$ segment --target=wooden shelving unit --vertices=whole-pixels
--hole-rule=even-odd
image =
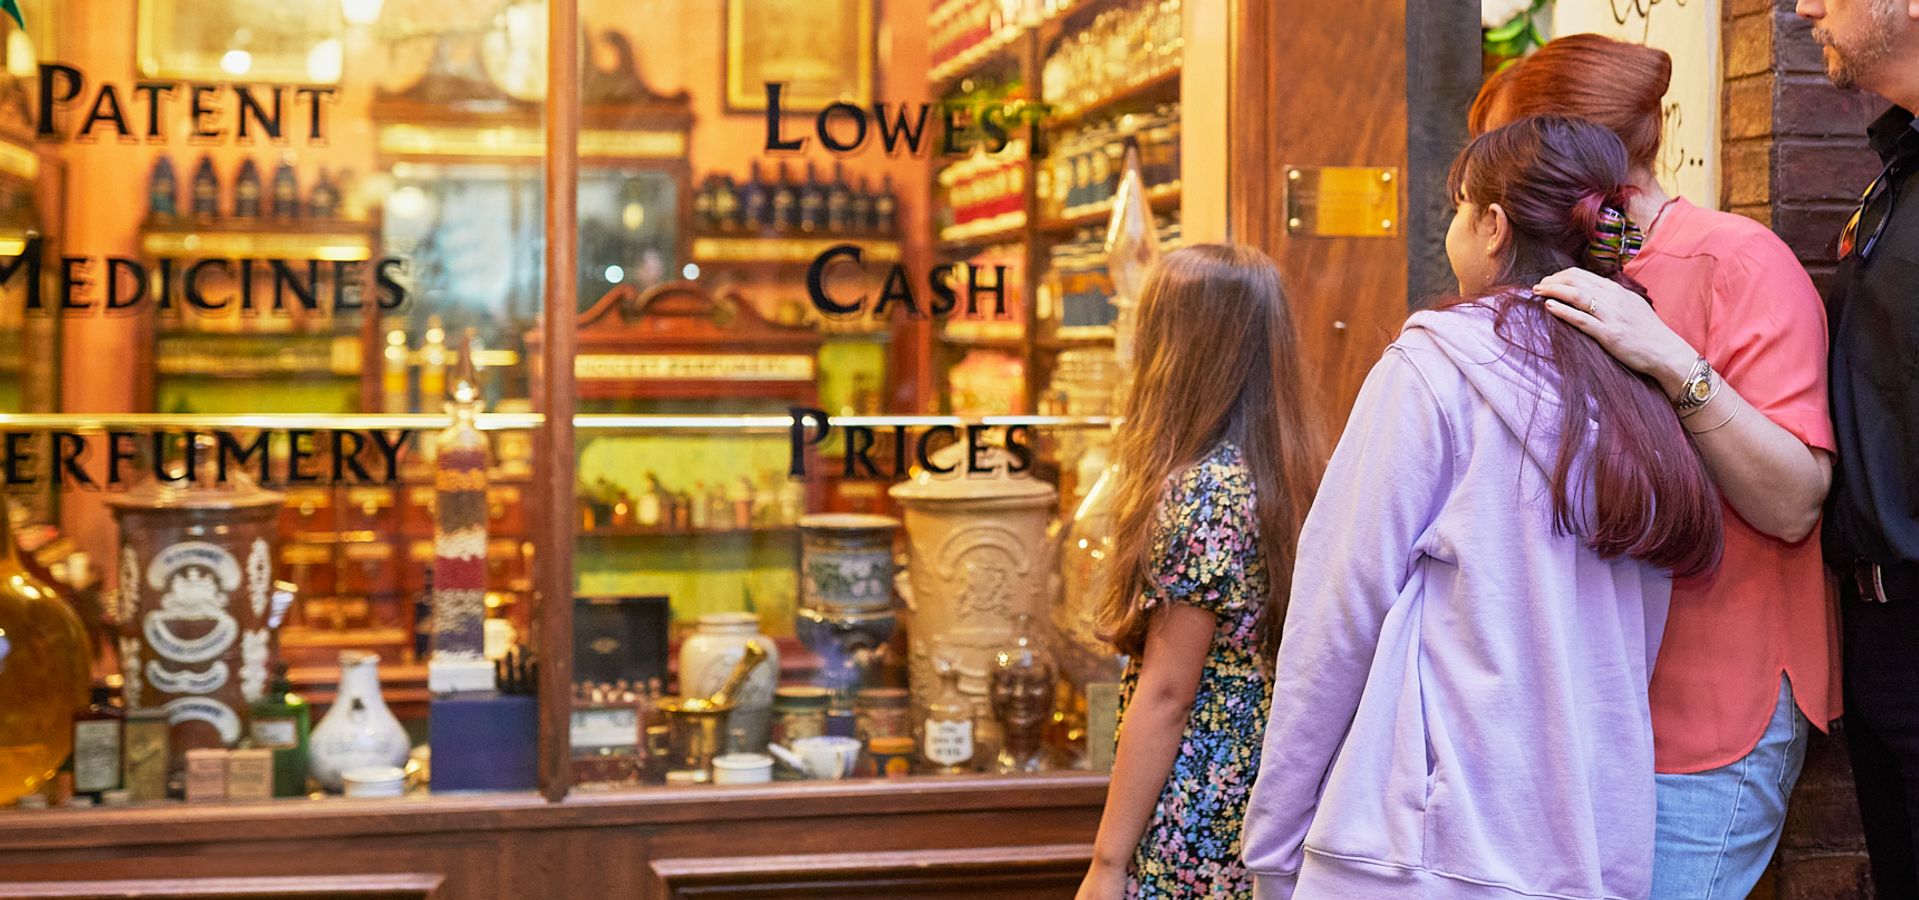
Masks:
[[[140,229],[140,251],[152,258],[190,256],[262,259],[315,259],[325,261],[364,261],[374,257],[376,228],[372,223],[346,220],[308,220],[236,219],[198,220],[188,217],[166,220],[148,220]]]
[[[1060,129],[1068,129],[1101,117],[1111,111],[1124,109],[1148,101],[1170,102],[1178,100],[1181,71],[1173,69],[1158,74],[1136,84],[1114,92],[1086,105],[1056,112],[1047,119],[1047,124]]]
[[[758,526],[746,528],[670,528],[631,526],[605,526],[577,531],[578,537],[594,539],[693,539],[709,537],[714,538],[751,538],[757,540],[790,539],[797,538],[799,533],[796,526]]]
[[[1020,163],[1025,167],[1022,209],[1018,213],[941,230],[935,246],[939,256],[946,260],[964,259],[984,247],[1017,243],[1023,247],[1024,297],[1021,338],[957,336],[936,328],[933,339],[942,399],[950,398],[950,388],[944,383],[946,370],[969,350],[994,350],[1018,356],[1025,363],[1025,398],[1028,411],[1034,411],[1041,388],[1050,378],[1058,352],[1113,345],[1111,335],[1039,337],[1035,308],[1041,279],[1050,262],[1052,246],[1073,239],[1083,228],[1103,226],[1111,214],[1111,201],[1051,217],[1041,215],[1035,175],[1047,157],[1031,155]],[[1088,0],[1053,14],[1031,27],[1003,29],[986,42],[935,68],[929,78],[932,97],[944,98],[956,92],[966,79],[991,72],[1009,72],[1026,86],[1026,96],[1036,101],[1042,94],[1041,79],[1048,51],[1105,11],[1125,7],[1138,0]],[[1048,115],[1041,123],[1048,148],[1063,134],[1111,116],[1140,111],[1178,100],[1182,73],[1175,67],[1086,103]],[[1147,199],[1154,213],[1169,212],[1181,208],[1181,186],[1176,182],[1148,188]],[[939,194],[938,171],[933,172],[935,197]]]
[[[969,248],[1020,240],[1025,237],[1029,218],[1025,210],[1014,214],[943,228],[937,237],[941,244],[960,248]]]
[[[1036,228],[1041,234],[1068,235],[1086,226],[1103,224],[1110,219],[1113,202],[1109,200],[1086,209],[1070,211],[1061,217],[1042,220]],[[1177,183],[1149,188],[1146,193],[1149,206],[1155,213],[1177,209],[1180,204],[1180,187]]]
[[[772,266],[809,265],[822,253],[831,247],[849,244],[860,248],[864,260],[879,263],[898,262],[901,258],[900,244],[896,239],[866,236],[812,235],[765,236],[742,234],[703,234],[692,237],[691,257],[696,264],[763,265]]]

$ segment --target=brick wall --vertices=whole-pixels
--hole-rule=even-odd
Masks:
[[[1722,202],[1726,208],[1770,225],[1796,252],[1823,292],[1833,274],[1835,240],[1858,195],[1881,165],[1865,143],[1863,129],[1887,104],[1874,96],[1835,90],[1825,78],[1820,51],[1805,22],[1794,15],[1792,0],[1724,0],[1723,52],[1724,56]],[[1830,736],[1814,734],[1772,873],[1754,896],[1791,900],[1868,900],[1873,897],[1853,793],[1842,728]]]

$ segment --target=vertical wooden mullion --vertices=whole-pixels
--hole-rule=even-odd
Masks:
[[[539,516],[535,561],[538,602],[535,639],[540,665],[540,792],[551,801],[563,800],[571,784],[569,723],[573,657],[572,652],[575,449],[573,418],[575,407],[574,357],[577,313],[577,211],[579,103],[579,29],[577,0],[548,0],[549,84],[545,134],[545,200],[544,303],[542,309],[543,354],[534,398],[545,419],[536,434],[536,510]]]

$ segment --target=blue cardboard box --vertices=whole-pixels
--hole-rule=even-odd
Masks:
[[[431,788],[434,792],[531,790],[537,787],[539,722],[537,699],[532,696],[477,692],[441,695],[430,701],[429,742],[431,749]]]

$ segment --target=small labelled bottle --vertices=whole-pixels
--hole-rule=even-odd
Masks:
[[[826,223],[827,187],[818,180],[815,162],[807,161],[805,169],[805,181],[800,192],[799,230],[803,233],[811,234],[823,231]]]
[[[412,605],[413,627],[413,643],[412,650],[413,658],[416,663],[425,663],[430,657],[433,631],[432,610],[432,602],[434,594],[434,569],[429,566],[424,569],[424,586],[414,599]]]
[[[696,483],[687,495],[686,504],[689,508],[689,528],[694,531],[703,531],[711,528],[710,505],[705,501],[706,491],[706,484],[702,481]]]
[[[770,199],[766,185],[762,178],[760,164],[756,161],[751,164],[749,178],[740,190],[742,230],[748,233],[760,233],[770,229]]]
[[[662,487],[656,474],[648,472],[645,477],[645,489],[636,500],[634,514],[635,521],[640,527],[653,528],[661,526],[663,512]]]
[[[337,219],[341,208],[342,198],[340,190],[334,183],[329,171],[323,168],[320,172],[317,180],[310,192],[306,206],[306,213],[309,218],[322,221]]]
[[[898,214],[898,198],[894,188],[890,172],[884,176],[880,192],[874,196],[874,209],[875,231],[879,236],[892,237],[897,236],[899,227]]]
[[[179,215],[178,194],[178,179],[173,165],[169,156],[162,155],[156,161],[149,177],[148,213],[150,218],[163,221],[175,218]]]
[[[424,345],[420,350],[419,359],[420,365],[418,382],[421,408],[438,408],[446,402],[446,376],[449,357],[444,328],[438,316],[429,316]]]
[[[261,216],[264,187],[257,165],[250,158],[242,162],[235,181],[233,214],[236,218],[251,219]]]
[[[730,174],[722,174],[716,186],[714,201],[714,213],[718,230],[727,233],[734,233],[742,230],[742,206],[739,189]]]
[[[777,183],[773,188],[771,208],[772,230],[776,233],[784,234],[794,232],[798,227],[799,208],[798,192],[790,177],[783,160],[777,168]]]
[[[715,195],[719,180],[718,174],[708,174],[702,181],[694,196],[694,217],[696,232],[711,233],[718,231],[718,222],[714,212]]]
[[[941,774],[957,774],[971,771],[975,753],[974,740],[975,706],[959,688],[960,671],[949,660],[938,660],[936,664],[940,681],[939,689],[927,706],[922,729],[921,755],[930,769]]]
[[[75,714],[73,725],[73,747],[71,761],[74,794],[97,804],[105,792],[121,789],[123,778],[123,758],[125,711],[117,702],[112,686],[97,686],[92,689],[91,704]]]
[[[386,413],[406,413],[412,411],[409,382],[411,349],[407,345],[407,336],[402,328],[393,328],[387,332],[385,340],[386,345],[382,352],[382,404]]]
[[[274,797],[296,797],[306,794],[308,768],[311,708],[301,696],[292,692],[286,662],[275,662],[268,692],[252,706],[251,738],[256,746],[273,750]]]
[[[210,219],[218,217],[219,213],[220,185],[211,157],[204,154],[196,167],[191,184],[191,212],[195,218]]]
[[[271,218],[278,220],[287,220],[298,219],[300,212],[300,202],[297,175],[290,160],[283,158],[275,170],[271,185]]]
[[[754,487],[749,476],[742,475],[736,483],[730,495],[732,507],[732,525],[735,529],[743,531],[751,529],[753,525],[752,507],[754,494]]]
[[[851,189],[846,180],[843,164],[835,160],[833,182],[827,187],[826,214],[826,230],[833,235],[840,236],[852,233],[852,223],[853,205]]]
[[[851,198],[851,207],[849,228],[847,234],[852,235],[864,235],[874,233],[876,224],[875,217],[875,201],[868,178],[863,174],[859,180],[857,189],[853,191]]]

